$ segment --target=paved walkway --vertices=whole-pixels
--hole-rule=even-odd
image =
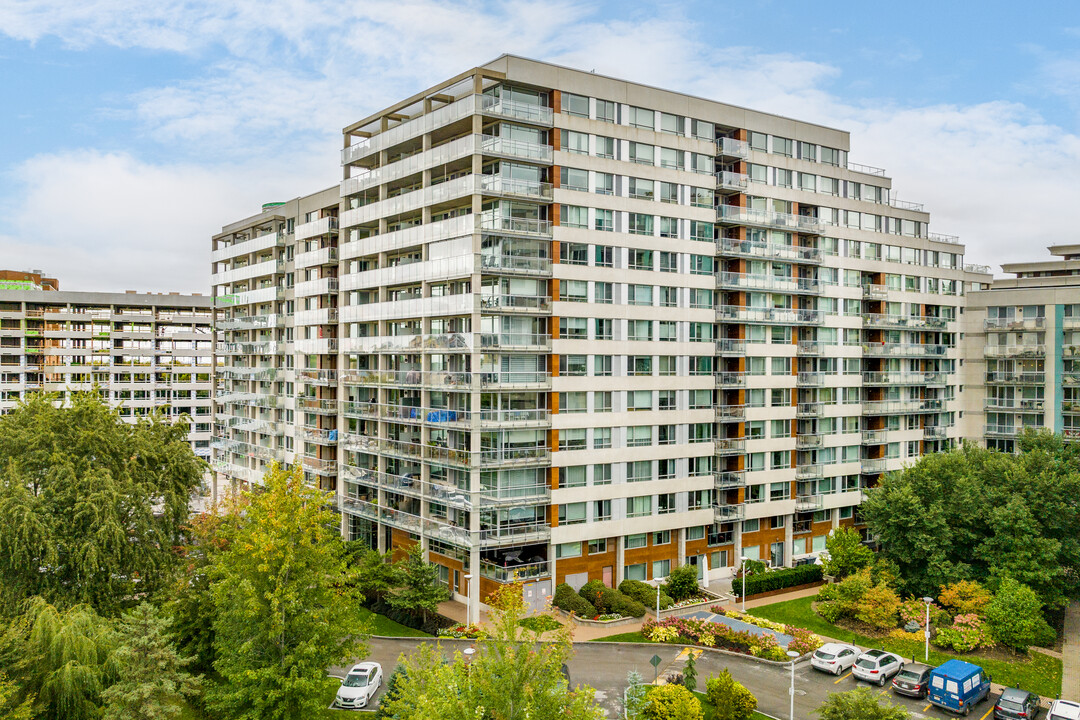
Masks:
[[[1061,698],[1080,702],[1080,602],[1074,601],[1067,607],[1064,621],[1062,658],[1063,666],[1062,689]]]

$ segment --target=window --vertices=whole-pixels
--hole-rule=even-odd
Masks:
[[[588,229],[588,209],[585,207],[569,205],[562,205],[560,208],[560,218],[562,226],[576,228]]]
[[[647,546],[647,536],[644,532],[640,534],[626,535],[624,541],[625,549],[639,549]]]
[[[583,391],[574,391],[572,392],[563,392],[559,393],[559,413],[582,413],[587,412],[587,392]]]
[[[658,321],[658,341],[663,342],[672,342],[677,341],[677,321]]]
[[[634,178],[629,178],[629,197],[652,200],[655,196],[654,185],[654,181],[646,179]]]
[[[627,339],[630,341],[652,341],[652,321],[644,320],[636,320],[632,319],[627,321],[628,329],[628,335]]]
[[[772,136],[772,153],[788,157],[792,157],[793,153],[793,141],[790,139],[774,136]]]
[[[644,581],[646,580],[646,573],[647,567],[646,563],[638,563],[624,566],[624,575],[625,579]]]
[[[594,376],[612,376],[612,356],[608,355],[596,355],[594,358]]]
[[[662,147],[660,149],[660,166],[673,169],[681,169],[683,164],[683,154],[680,150]]]
[[[652,376],[652,356],[628,356],[628,375],[633,376]]]
[[[587,281],[573,280],[560,280],[560,300],[567,302],[588,302],[588,285]]]
[[[611,447],[611,427],[605,428],[594,428],[593,433],[593,449],[605,449]],[[608,478],[608,483],[610,483],[610,472]]]
[[[672,252],[661,251],[659,268],[661,272],[678,272],[678,253]]]
[[[652,426],[632,426],[627,428],[627,447],[640,447],[652,445]]]
[[[692,206],[712,209],[714,206],[714,200],[715,194],[713,190],[708,188],[694,187],[689,187],[690,203]]]
[[[665,560],[654,561],[652,565],[653,580],[666,577],[670,574],[670,559],[663,559]]]
[[[580,557],[582,553],[580,542],[572,542],[570,543],[563,543],[556,545],[556,559]]]
[[[649,285],[627,285],[628,297],[628,304],[632,305],[649,306],[653,306],[653,286]]]
[[[715,129],[713,123],[707,121],[695,120],[692,120],[692,135],[696,138],[711,141],[715,140]]]
[[[595,136],[595,153],[597,157],[615,159],[615,139],[610,137],[600,136]]]
[[[561,96],[562,100],[561,105],[563,112],[575,116],[589,118],[589,97],[563,92]]]
[[[587,339],[588,334],[587,329],[587,318],[576,318],[564,317],[560,319],[560,337],[564,338]]]
[[[659,236],[665,238],[677,238],[679,235],[679,224],[677,218],[661,217],[659,219]]]
[[[565,151],[578,154],[588,154],[589,150],[589,134],[567,130],[561,130],[561,148]]]
[[[669,514],[676,511],[676,493],[665,493],[659,495],[658,498],[657,508],[658,514]],[[668,542],[670,542],[670,535],[668,532]],[[661,543],[656,543],[654,540],[654,544],[663,544]]]
[[[559,361],[560,369],[560,375],[575,376],[583,376],[587,375],[587,355],[565,355],[560,355]]]
[[[613,285],[609,282],[602,282],[598,281],[594,283],[594,302],[601,304],[611,304],[613,301]]]
[[[653,270],[653,251],[649,250],[630,249],[629,254],[629,269],[648,270]],[[644,216],[649,218],[651,223],[651,216]]]
[[[791,467],[790,455],[790,451],[786,450],[781,451],[772,451],[770,454],[770,468],[774,470],[779,469],[785,469]]]
[[[694,240],[711,242],[714,238],[714,225],[712,222],[692,220],[690,223],[690,239]]]
[[[696,153],[691,153],[691,170],[698,173],[712,175],[715,171],[715,162],[712,156]]]
[[[664,376],[672,376],[677,375],[677,364],[675,356],[662,356],[664,355],[658,357],[658,365],[659,375]],[[711,361],[713,358],[705,358]],[[711,374],[711,369],[710,372],[704,374]]]
[[[595,328],[596,332],[595,339],[600,340],[609,340],[613,339],[613,324],[612,319],[597,318],[595,321]]]
[[[652,480],[652,468],[651,461],[632,461],[625,464],[626,476],[626,482],[629,483]]]
[[[598,267],[613,267],[613,248],[609,246],[599,245],[594,246],[594,265]]]
[[[596,391],[594,394],[594,399],[593,412],[612,412],[612,391]]]
[[[598,501],[594,501],[594,521],[602,521],[611,519],[611,500],[600,500]],[[590,554],[594,553],[590,548]]]
[[[568,525],[577,524],[582,524],[586,522],[586,502],[578,502],[576,503],[563,504],[559,506],[559,523]]]
[[[660,184],[659,198],[661,202],[672,204],[679,204],[679,195],[678,191],[679,185],[677,184],[661,181]]]
[[[653,235],[653,225],[654,217],[653,215],[637,213],[629,213],[629,224],[628,231],[633,234],[644,235]]]
[[[559,449],[564,451],[573,450],[582,450],[586,449],[586,431],[583,427],[573,429],[564,429],[559,431]]]
[[[589,174],[587,170],[568,167],[561,167],[560,183],[562,188],[570,190],[584,191],[588,191],[589,179]]]
[[[597,554],[602,554],[607,552],[607,539],[598,539],[589,541],[588,546],[588,552],[590,555]],[[609,511],[608,519],[610,519],[610,513]]]
[[[588,259],[588,245],[581,243],[576,243],[564,242],[560,244],[560,262],[567,264],[580,265],[587,265]]]
[[[631,390],[627,392],[627,411],[650,411],[653,407],[651,390]]]
[[[691,254],[690,256],[690,273],[696,275],[710,275],[714,274],[715,262],[715,258],[711,256]]]
[[[598,194],[609,195],[614,194],[614,177],[611,173],[595,172],[594,192]]]
[[[569,467],[564,467],[559,469],[559,488],[585,487],[586,483],[586,466],[573,466]]]
[[[652,496],[639,496],[635,497],[626,498],[626,518],[644,517],[652,514]]]
[[[661,132],[683,135],[685,126],[685,119],[684,117],[662,112],[660,118],[660,128]]]
[[[655,149],[653,145],[631,141],[629,144],[629,161],[637,163],[651,165],[655,165]]]
[[[629,124],[634,127],[649,129],[654,129],[655,125],[655,113],[653,110],[631,106],[629,108]]]
[[[614,232],[614,215],[612,210],[598,209],[595,211],[594,228],[596,231]],[[609,263],[608,267],[612,266]]]

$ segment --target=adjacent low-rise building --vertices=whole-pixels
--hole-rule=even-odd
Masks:
[[[27,393],[39,391],[53,393],[61,403],[74,392],[92,390],[95,386],[129,423],[159,410],[170,420],[186,415],[191,422],[189,437],[196,454],[209,459],[211,438],[213,370],[210,297],[197,295],[87,292],[62,291],[56,279],[43,278],[40,272],[0,271],[0,413],[10,412]]]

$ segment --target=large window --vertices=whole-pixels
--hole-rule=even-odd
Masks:
[[[629,109],[629,124],[635,127],[649,129],[654,129],[655,125],[655,112],[649,109],[631,106]]]
[[[652,514],[652,495],[648,496],[642,496],[626,498],[626,516],[629,518],[644,517]]]
[[[563,112],[575,116],[589,118],[589,97],[578,95],[566,92],[563,92],[561,96],[561,104]]]

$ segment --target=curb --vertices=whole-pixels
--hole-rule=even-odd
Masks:
[[[678,643],[649,643],[627,642],[604,642],[603,645],[626,646],[643,648],[652,647],[693,648],[728,656],[748,659],[776,667],[787,667],[791,666],[791,661],[774,661],[747,654],[730,651],[719,648],[711,648],[703,646]],[[807,659],[810,653],[805,653],[794,660],[796,665]],[[596,641],[574,642],[574,645],[598,643]]]

